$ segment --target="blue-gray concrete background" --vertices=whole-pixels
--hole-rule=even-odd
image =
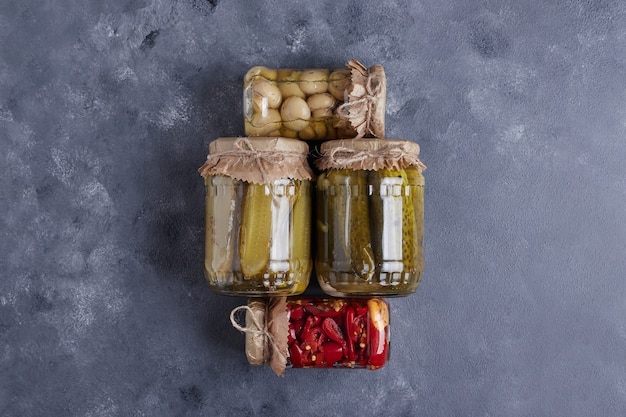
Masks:
[[[2,0],[0,9],[0,416],[516,416],[626,416],[626,3],[620,0],[399,0],[395,1],[95,0]],[[380,371],[288,370],[284,378],[275,377],[268,367],[249,367],[244,356],[244,337],[229,324],[228,313],[245,299],[214,295],[202,279],[204,189],[196,169],[204,162],[209,142],[220,136],[242,135],[241,80],[250,66],[291,67],[340,67],[350,58],[384,66],[388,75],[387,137],[418,141],[427,168],[425,274],[417,294],[392,300],[392,360]]]

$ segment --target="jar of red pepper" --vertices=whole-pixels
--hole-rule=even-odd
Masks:
[[[380,298],[358,299],[329,299],[286,297],[275,297],[270,299],[250,298],[247,305],[234,309],[231,314],[231,321],[234,327],[246,333],[246,353],[249,363],[253,365],[269,364],[278,375],[282,375],[286,368],[348,368],[377,369],[385,365],[389,356],[389,313],[388,304]],[[246,326],[240,326],[236,319],[236,313],[241,310],[246,310]]]

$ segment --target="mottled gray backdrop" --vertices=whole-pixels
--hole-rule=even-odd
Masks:
[[[329,1],[161,0],[1,0],[0,13],[0,416],[462,416],[625,416],[626,409],[626,3],[620,0],[389,0]],[[381,371],[289,370],[284,378],[275,377],[267,367],[248,367],[243,351],[244,337],[229,324],[228,311],[246,300],[214,295],[202,279],[204,189],[196,169],[204,162],[209,142],[219,136],[243,135],[241,92],[243,75],[251,66],[340,68],[350,58],[384,66],[388,75],[387,137],[418,141],[427,168],[425,275],[417,294],[392,301],[392,360]]]

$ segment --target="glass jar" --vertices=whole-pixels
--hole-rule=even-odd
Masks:
[[[281,375],[285,368],[344,368],[379,369],[387,363],[389,356],[389,313],[388,304],[380,298],[360,299],[334,299],[279,297],[268,299],[250,298],[247,306],[236,307],[231,314],[231,320],[234,327],[246,333],[246,355],[250,364],[256,365],[269,364],[277,374]],[[236,312],[242,309],[246,310],[246,327],[241,327],[236,320]]]
[[[377,64],[368,69],[356,60],[352,60],[342,69],[272,69],[260,66],[252,67],[244,77],[244,99],[245,133],[249,136],[280,136],[305,140],[318,140],[360,137],[384,137],[384,125],[386,90],[386,81],[383,67]]]
[[[421,173],[425,167],[418,158],[420,145],[408,141],[394,140],[359,139],[324,142],[321,147],[322,157],[315,162],[323,172],[318,176],[316,190],[316,225],[317,247],[315,262],[316,275],[323,291],[332,296],[401,296],[413,293],[418,287],[423,271],[424,178]]]
[[[205,179],[206,195],[206,222],[204,270],[206,279],[211,288],[219,293],[233,295],[294,295],[302,293],[307,287],[312,268],[312,260],[310,251],[311,217],[311,185],[312,173],[306,161],[309,145],[298,140],[279,138],[220,138],[210,144],[210,152],[206,163],[199,169]]]

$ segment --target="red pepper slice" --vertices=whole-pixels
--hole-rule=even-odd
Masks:
[[[317,317],[309,315],[310,316],[307,316],[302,329],[300,336],[302,338],[304,334],[310,332],[310,329],[320,324],[322,319],[319,317]]]
[[[368,329],[369,337],[369,363],[371,368],[375,369],[383,366],[387,361],[388,352],[387,347],[387,332],[389,319],[387,305],[381,299],[372,299],[368,301],[369,313]]]
[[[301,338],[303,342],[303,346],[306,350],[310,350],[313,354],[319,351],[319,346],[323,340],[323,329],[319,326],[315,326],[303,332],[302,336]],[[306,349],[307,345],[310,349]]]
[[[355,325],[355,309],[352,307],[348,307],[346,310],[344,325],[348,341],[354,343],[357,339],[357,329]]]
[[[355,308],[356,317],[357,316],[366,316],[368,313],[368,309],[367,305],[357,305]]]
[[[322,304],[318,305],[307,304],[303,306],[308,312],[316,316],[323,317],[336,317],[340,316],[343,312],[345,305],[342,305],[340,309],[336,310],[331,306]]]
[[[289,359],[293,367],[298,368],[302,368],[303,366],[303,356],[304,352],[303,351],[298,344],[292,344],[289,348]]]
[[[310,350],[304,350],[302,356],[302,366],[304,367],[311,366],[313,363],[313,359],[314,355],[313,354]]]
[[[365,348],[367,343],[368,325],[368,320],[367,316],[360,316],[355,319],[356,335],[356,340],[355,342],[358,348],[361,349]]]
[[[328,366],[326,362],[325,353],[324,351],[320,351],[312,356],[312,359],[314,356],[314,366],[317,367],[324,367]]]
[[[344,354],[349,362],[354,362],[356,359],[356,354],[353,342],[347,342],[346,344],[345,342],[343,346],[344,350]]]
[[[327,337],[332,340],[341,344],[346,343],[341,329],[334,319],[330,317],[324,319],[322,323],[322,329]]]
[[[369,329],[370,333],[370,355],[369,362],[372,368],[378,368],[384,365],[386,361],[385,336],[384,331],[380,331],[376,329],[373,323],[370,323]]]
[[[290,322],[288,332],[288,345],[291,345],[297,341],[298,336],[297,331],[294,325],[294,323]]]
[[[339,343],[332,341],[327,341],[322,344],[321,348],[323,351],[327,365],[331,366],[338,362],[340,362],[344,357],[342,345]]]
[[[292,329],[293,327],[296,337],[297,337],[301,334],[304,324],[304,320],[302,319],[297,319],[299,320],[290,321],[289,328]]]
[[[290,320],[297,320],[303,317],[304,315],[304,308],[300,305],[295,305],[290,307]]]

